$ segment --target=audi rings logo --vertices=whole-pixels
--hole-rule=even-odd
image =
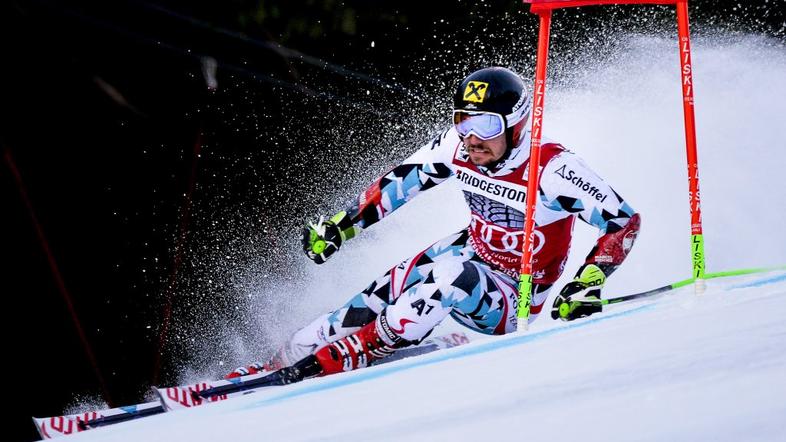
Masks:
[[[524,233],[523,231],[510,231],[502,227],[492,224],[484,222],[483,219],[472,217],[473,227],[479,234],[480,239],[488,246],[490,250],[497,252],[511,253],[517,256],[522,256],[522,249],[521,239]],[[533,233],[533,255],[538,253],[543,247],[545,243],[545,237],[542,232],[535,230]]]

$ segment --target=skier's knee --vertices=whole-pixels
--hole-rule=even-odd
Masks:
[[[471,263],[457,259],[444,259],[435,263],[430,273],[430,279],[434,282],[442,284],[450,284],[461,279],[465,274],[470,275],[474,273],[476,280],[477,278],[477,271]]]

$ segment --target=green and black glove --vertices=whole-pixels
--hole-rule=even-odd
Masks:
[[[303,230],[302,242],[304,251],[307,256],[317,264],[322,264],[339,249],[343,242],[356,236],[362,229],[354,224],[345,211],[342,211],[332,217],[326,222],[322,216],[317,224],[309,223]]]
[[[602,311],[601,296],[601,290],[606,280],[606,276],[599,266],[593,264],[586,264],[580,268],[573,281],[565,285],[555,300],[551,312],[552,319],[560,319],[566,321],[571,321],[575,319],[585,317]]]

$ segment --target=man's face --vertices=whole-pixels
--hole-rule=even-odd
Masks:
[[[469,135],[462,140],[472,163],[479,166],[487,166],[492,164],[502,158],[506,151],[506,138],[504,132],[503,134],[491,139],[485,141],[472,134]]]

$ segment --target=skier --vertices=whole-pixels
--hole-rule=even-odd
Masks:
[[[356,369],[393,353],[396,349],[421,342],[448,314],[467,327],[485,334],[501,335],[517,330],[518,282],[530,151],[530,101],[522,78],[507,68],[495,67],[475,71],[461,82],[454,95],[453,125],[369,186],[348,209],[304,228],[303,245],[306,256],[321,265],[345,243],[419,194],[456,176],[471,212],[470,226],[434,244],[387,271],[341,307],[322,316],[295,333],[268,363],[239,368],[227,378],[293,366],[298,379]],[[557,295],[551,313],[554,319],[572,320],[601,311],[601,305],[581,305],[570,301],[598,299],[607,277],[624,261],[635,240],[641,219],[631,206],[576,155],[559,144],[544,139],[541,146],[541,178],[535,221],[532,300],[529,321],[536,320],[552,287],[562,273],[568,256],[574,222],[577,217],[599,229],[599,238],[575,276]]]

